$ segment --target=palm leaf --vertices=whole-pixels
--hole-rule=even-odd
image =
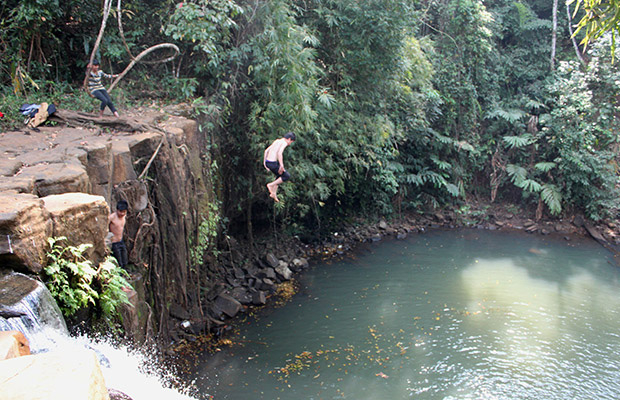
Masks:
[[[510,109],[496,108],[488,113],[486,117],[488,119],[499,118],[504,120],[509,123],[513,124],[519,121],[524,118],[527,114],[523,110],[517,109]]]
[[[518,183],[515,183],[515,185],[521,188],[525,191],[537,193],[537,192],[541,191],[542,187],[542,185],[534,180],[530,179],[526,179]]]
[[[503,141],[507,144],[509,148],[521,148],[533,143],[533,139],[531,135],[525,135],[521,136],[505,136],[503,137]]]
[[[550,211],[553,215],[557,215],[562,211],[561,200],[561,193],[555,185],[545,184],[542,188],[541,193],[541,197],[544,203],[549,207]]]
[[[520,166],[513,164],[508,164],[506,168],[506,171],[511,178],[512,182],[516,185],[519,186],[520,182],[524,181],[527,177],[527,170],[524,168]]]
[[[540,171],[545,172],[547,172],[554,168],[557,164],[554,162],[541,162],[536,164],[535,163],[535,168]]]
[[[431,160],[440,170],[448,170],[451,168],[451,164],[448,162],[441,160],[435,156],[433,156],[432,155]]]
[[[458,186],[454,184],[450,183],[446,183],[445,186],[445,187],[449,194],[450,194],[454,197],[459,197],[459,196],[461,193]]]

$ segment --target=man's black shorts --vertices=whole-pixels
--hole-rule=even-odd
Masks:
[[[270,171],[276,175],[276,177],[281,178],[284,183],[290,179],[290,175],[286,170],[281,174],[279,174],[279,171],[280,165],[278,161],[266,161],[265,164]]]

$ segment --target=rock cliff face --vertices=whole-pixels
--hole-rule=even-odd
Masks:
[[[138,340],[155,333],[165,340],[169,331],[169,306],[173,304],[187,311],[191,317],[202,314],[199,296],[202,278],[190,264],[190,245],[188,239],[196,230],[204,208],[213,200],[209,173],[203,166],[203,148],[195,121],[163,111],[144,113],[138,118],[153,128],[149,131],[136,133],[111,132],[94,127],[43,127],[38,131],[9,132],[0,134],[0,231],[0,270],[13,270],[37,275],[46,263],[47,237],[66,236],[72,245],[87,243],[93,244],[89,258],[97,264],[107,253],[104,240],[108,229],[108,213],[114,211],[117,200],[126,199],[130,205],[124,236],[129,251],[131,270],[137,292],[131,295],[135,308],[128,319],[129,334]]]
[[[12,270],[37,275],[46,263],[47,237],[66,236],[70,245],[93,244],[88,257],[96,266],[108,253],[105,242],[109,214],[121,198],[129,203],[124,239],[127,245],[134,290],[128,295],[132,306],[122,311],[125,332],[138,342],[154,336],[166,343],[209,331],[220,331],[230,319],[248,307],[264,305],[269,297],[278,290],[278,284],[291,279],[293,274],[309,266],[300,247],[283,249],[262,246],[265,256],[256,256],[254,246],[243,246],[230,236],[220,238],[219,258],[216,243],[220,207],[214,189],[210,155],[205,144],[206,139],[195,121],[179,116],[178,109],[137,115],[135,126],[151,127],[149,131],[128,133],[105,130],[94,127],[42,127],[40,131],[10,132],[0,134],[0,210],[0,273]]]

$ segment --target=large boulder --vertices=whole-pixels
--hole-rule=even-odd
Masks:
[[[113,174],[112,153],[112,143],[100,141],[89,141],[84,147],[87,152],[86,164],[86,169],[90,183],[91,189],[90,193],[102,196],[108,200],[110,197],[110,183]]]
[[[308,268],[309,264],[308,260],[305,258],[295,258],[289,266],[290,269],[294,272],[298,272],[304,269]]]
[[[234,288],[231,292],[231,296],[242,304],[247,305],[252,303],[253,298],[252,293],[249,289],[242,287],[236,287],[238,288]]]
[[[86,162],[86,169],[90,179],[93,184],[109,183],[112,173],[111,157],[112,143],[105,141],[91,141],[86,144],[83,147],[87,153]]]
[[[264,291],[257,291],[252,294],[252,304],[258,306],[265,305],[266,303],[266,296]]]
[[[89,192],[90,188],[90,184],[87,172],[82,164],[76,160],[63,163],[39,164],[22,168],[22,178],[33,178],[35,182],[34,187],[34,193],[41,197],[56,194],[71,192]]]
[[[28,339],[30,350],[36,352],[48,349],[56,337],[68,336],[67,327],[58,305],[45,285],[41,282],[26,275],[18,273],[3,274],[3,272],[0,276],[0,331],[20,331]],[[44,330],[46,334],[41,334]]]
[[[231,318],[233,318],[239,312],[242,307],[241,303],[231,296],[226,294],[220,294],[216,299],[212,307],[212,311],[217,317],[221,318],[223,314]]]
[[[45,147],[41,147],[36,149],[29,149],[22,152],[17,158],[25,166],[33,166],[39,164],[62,164],[71,161],[78,161],[82,164],[86,164],[87,156],[86,150],[74,142],[75,143],[60,143]]]
[[[27,176],[19,175],[11,177],[0,176],[0,192],[11,192],[26,193],[30,194],[34,192],[35,184],[35,179],[31,176]]]
[[[280,260],[271,253],[268,253],[265,257],[265,262],[266,260],[267,264],[273,268],[276,268],[279,264]]]
[[[167,120],[162,122],[161,126],[167,133],[169,138],[172,138],[177,146],[184,144],[195,142],[195,137],[197,130],[197,122],[183,117],[171,116]]]
[[[42,199],[53,220],[53,226],[52,237],[66,236],[70,245],[76,246],[87,243],[94,245],[87,252],[85,256],[97,263],[106,256],[105,237],[108,231],[108,217],[110,210],[103,197],[81,193],[63,193],[65,194],[47,196]]]
[[[261,279],[266,278],[274,280],[276,279],[276,273],[274,269],[275,268],[268,267],[260,270],[256,273],[256,277],[257,277]],[[278,264],[279,266],[279,261]]]
[[[4,267],[20,271],[39,273],[46,261],[47,239],[52,233],[52,223],[49,213],[44,207],[44,202],[36,196],[29,194],[10,192],[0,192],[0,264]]]
[[[4,400],[65,400],[69,399],[92,400],[109,400],[108,391],[105,384],[103,375],[95,352],[88,350],[81,351],[61,352],[57,351],[34,355],[29,355],[0,361],[0,384],[1,392],[0,397]]]
[[[281,280],[287,281],[291,279],[292,277],[292,272],[289,268],[289,264],[283,261],[280,261],[279,265],[275,268],[275,272],[276,272],[278,277]]]

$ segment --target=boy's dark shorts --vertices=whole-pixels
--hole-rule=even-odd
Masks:
[[[265,164],[270,171],[275,174],[277,178],[281,178],[284,183],[290,179],[290,175],[286,170],[281,174],[279,174],[279,171],[280,165],[278,161],[266,161]]]

